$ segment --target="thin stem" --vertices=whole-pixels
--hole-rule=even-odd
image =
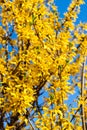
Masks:
[[[35,130],[35,128],[31,122],[29,118],[28,121],[29,119],[29,125],[30,123],[31,130]]]
[[[85,73],[85,66],[86,58],[85,56],[85,60],[82,67],[81,78],[81,97],[84,98],[84,91],[85,85],[84,87],[85,82],[84,79],[85,81],[84,77]],[[81,107],[82,121],[82,126],[83,130],[86,130],[85,121],[85,115],[84,108],[84,104],[82,104]]]

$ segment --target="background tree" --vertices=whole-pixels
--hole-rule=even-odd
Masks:
[[[86,130],[87,128],[87,91],[86,80],[87,76],[86,74],[87,36],[86,32],[87,28],[87,23],[80,23],[76,27],[74,23],[80,10],[80,5],[85,2],[82,0],[73,0],[69,7],[67,12],[62,20],[60,18],[53,0],[1,0],[0,3],[0,64],[0,126],[0,130],[22,130],[24,129],[33,130]],[[74,94],[78,87],[79,92],[79,96],[70,104],[66,103],[70,95]],[[73,102],[74,104],[76,107],[73,106]]]

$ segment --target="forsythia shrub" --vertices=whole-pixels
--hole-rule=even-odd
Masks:
[[[53,0],[0,0],[0,130],[87,130],[87,90],[86,81],[87,77],[86,72],[87,67],[86,66],[87,44],[87,33],[86,35],[87,27],[87,23],[79,23],[76,27],[75,24],[76,19],[80,10],[80,5],[84,4],[84,0],[73,0],[68,8],[68,10],[65,14],[63,19],[60,18],[58,12]],[[78,87],[79,93],[78,97],[75,97],[73,101],[71,99],[71,104],[68,103],[68,100],[76,91]],[[76,106],[75,108],[73,104]]]

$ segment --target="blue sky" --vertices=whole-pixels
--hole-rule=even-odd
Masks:
[[[67,8],[72,1],[73,0],[54,0],[56,5],[57,5],[59,14],[60,14],[60,16],[62,19],[64,15],[63,15],[66,11],[67,13]],[[85,4],[83,5],[81,5],[81,10],[79,16],[78,14],[78,18],[76,22],[77,25],[80,21],[83,22],[87,22],[87,0],[85,0]]]

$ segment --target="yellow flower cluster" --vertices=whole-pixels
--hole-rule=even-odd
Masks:
[[[60,19],[55,5],[53,5],[54,1],[50,0],[46,1],[42,0],[0,0],[1,14],[1,20],[2,26],[0,26],[0,43],[2,47],[0,49],[0,109],[2,112],[1,116],[11,112],[10,119],[10,124],[7,120],[6,130],[11,130],[19,128],[22,129],[26,123],[31,130],[36,130],[39,128],[41,130],[74,130],[74,128],[77,130],[83,130],[83,125],[81,126],[81,119],[80,110],[84,108],[85,114],[85,120],[87,117],[87,107],[86,109],[87,101],[87,87],[84,87],[84,91],[82,95],[79,96],[78,103],[76,99],[77,108],[76,111],[69,107],[65,102],[69,99],[69,95],[74,94],[75,90],[75,81],[78,86],[82,94],[82,86],[79,81],[74,80],[71,85],[69,81],[71,76],[75,76],[81,72],[82,64],[84,62],[84,58],[87,54],[87,35],[84,30],[87,30],[87,24],[80,23],[76,28],[74,23],[80,10],[80,5],[85,2],[82,0],[73,0],[69,7],[64,19],[60,23]],[[44,103],[42,107],[42,114],[39,110],[38,101],[40,94],[40,90],[44,90],[47,94],[47,98],[44,98]],[[29,115],[33,119],[37,118],[35,125],[35,129],[30,122]],[[13,36],[16,32],[16,38]],[[72,122],[75,118],[75,123]],[[75,116],[72,115],[76,112]]]

